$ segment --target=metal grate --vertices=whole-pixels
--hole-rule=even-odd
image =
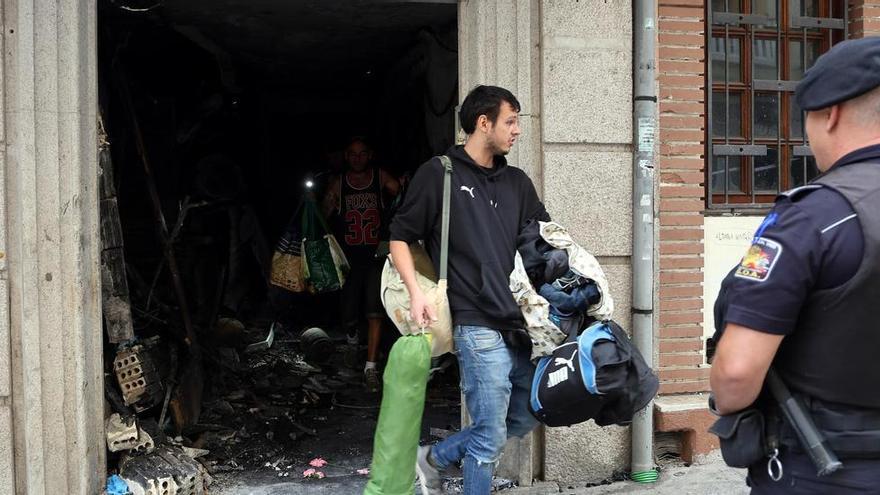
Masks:
[[[707,65],[708,91],[707,200],[708,208],[760,208],[770,204],[779,192],[806,183],[818,173],[806,140],[803,113],[794,102],[794,91],[797,83],[819,55],[847,36],[846,4],[841,0],[711,0],[708,17],[711,21],[708,31],[709,61]]]

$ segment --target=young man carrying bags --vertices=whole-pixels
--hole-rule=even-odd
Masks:
[[[368,346],[364,375],[364,384],[370,392],[377,392],[381,383],[381,377],[377,368],[378,354],[384,316],[379,297],[383,258],[377,258],[376,254],[380,241],[380,234],[387,211],[384,198],[397,196],[400,189],[399,183],[387,172],[371,163],[373,153],[363,138],[357,137],[351,139],[345,151],[346,168],[342,174],[331,181],[324,199],[325,214],[336,213],[337,236],[352,268],[342,290],[340,314],[350,344],[358,344],[358,325],[362,315],[366,317],[368,328],[367,342]]]
[[[453,336],[460,367],[462,389],[473,424],[435,446],[420,448],[416,467],[424,495],[441,493],[440,471],[461,461],[466,495],[484,495],[489,493],[494,469],[508,437],[525,435],[538,425],[528,410],[528,398],[534,367],[530,360],[530,342],[523,329],[521,313],[509,289],[509,276],[513,268],[519,230],[530,219],[550,220],[530,180],[522,170],[507,165],[505,157],[521,133],[518,118],[520,104],[508,90],[491,86],[478,86],[468,94],[460,110],[460,122],[468,137],[465,145],[452,147],[446,152],[453,164],[448,267],[448,297],[454,325]],[[437,269],[440,249],[443,167],[436,157],[420,167],[411,182],[410,192],[391,224],[391,255],[410,296],[413,320],[425,325],[435,318],[435,309],[428,304],[417,283],[408,244],[423,238]]]

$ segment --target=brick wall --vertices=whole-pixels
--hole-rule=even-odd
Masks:
[[[880,36],[880,0],[853,0],[848,3],[849,35],[852,38],[861,38],[865,36]]]
[[[705,0],[660,0],[658,4],[660,147],[660,233],[659,237],[660,265],[659,365],[662,394],[708,391],[708,369],[700,366],[703,362],[702,294],[704,181],[705,99]]]
[[[703,216],[705,205],[705,68],[705,0],[658,0],[660,143],[660,225],[659,364],[662,394],[708,391],[708,367],[702,365],[704,358],[702,318]],[[880,36],[880,0],[849,0],[848,5],[849,37]]]

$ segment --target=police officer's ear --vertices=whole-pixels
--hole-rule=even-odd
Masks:
[[[826,132],[832,132],[839,123],[840,119],[841,104],[836,104],[827,109],[828,114],[824,123]]]
[[[841,105],[837,104],[826,108],[816,110],[808,111],[806,115],[808,122],[812,120],[815,130],[820,130],[824,133],[827,134],[831,132],[836,128],[840,121],[840,115]]]

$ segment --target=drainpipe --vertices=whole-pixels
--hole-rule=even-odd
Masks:
[[[655,75],[656,60],[655,55],[656,25],[655,0],[634,0],[633,121],[633,229],[632,270],[633,276],[632,303],[633,339],[649,366],[653,368],[654,342],[653,326],[654,286],[654,190],[655,140],[657,125],[657,103]],[[631,476],[634,481],[649,483],[656,481],[659,473],[654,469],[653,440],[653,401],[634,417],[632,425],[632,449]]]

